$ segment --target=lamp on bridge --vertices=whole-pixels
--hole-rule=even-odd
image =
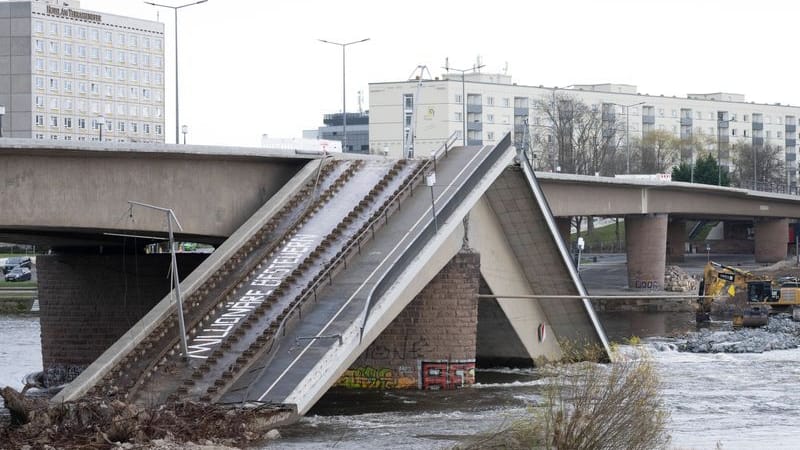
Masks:
[[[183,136],[183,144],[186,145],[186,136],[188,132],[188,125],[182,125],[181,129]]]
[[[2,121],[3,117],[5,114],[5,107],[4,105],[0,105],[0,138],[4,137],[3,136],[3,132]]]

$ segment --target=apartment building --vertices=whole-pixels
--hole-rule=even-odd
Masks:
[[[566,88],[517,85],[510,76],[503,74],[473,73],[461,74],[446,73],[432,80],[371,83],[369,99],[370,118],[369,129],[370,152],[403,155],[426,156],[451,136],[468,145],[487,145],[495,143],[511,130],[516,145],[521,145],[527,136],[552,134],[552,125],[540,107],[543,103],[567,94],[601,111],[603,120],[615,123],[623,146],[652,130],[664,130],[684,139],[692,135],[705,135],[713,138],[722,165],[730,167],[732,163],[730,151],[732,143],[747,142],[757,146],[768,144],[777,148],[785,161],[787,186],[797,186],[797,128],[800,118],[800,107],[776,104],[760,104],[746,101],[744,95],[731,93],[690,94],[686,97],[640,94],[635,85],[615,84],[575,85]]]
[[[4,132],[5,137],[76,141],[103,141],[164,143],[164,27],[162,23],[80,9],[80,1],[32,0],[0,2],[0,105],[5,105]]]

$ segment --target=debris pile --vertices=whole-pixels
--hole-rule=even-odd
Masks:
[[[30,448],[42,448],[50,446],[60,449],[92,448],[96,449],[125,448],[188,448],[190,443],[238,446],[274,438],[276,434],[274,428],[294,415],[290,408],[276,405],[264,405],[252,408],[234,408],[205,403],[183,402],[148,408],[107,399],[86,399],[54,405],[43,399],[30,399],[8,387],[0,392],[12,414],[15,424],[0,430],[0,449],[19,449],[26,445]]]
[[[699,281],[687,273],[678,266],[666,266],[664,285],[664,290],[674,292],[698,292]]]
[[[695,353],[762,353],[766,351],[796,348],[800,346],[800,323],[792,321],[790,317],[783,315],[770,318],[769,323],[766,327],[756,328],[744,328],[736,330],[712,331],[705,329],[687,334],[686,341],[678,344],[678,350]]]

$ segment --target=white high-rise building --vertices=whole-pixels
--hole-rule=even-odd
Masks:
[[[162,23],[80,9],[79,1],[34,0],[0,2],[0,105],[4,105],[6,113],[3,119],[4,137],[76,141],[98,141],[101,134],[104,141],[125,142],[164,142],[164,27]]]
[[[554,127],[541,107],[544,103],[563,96],[575,98],[600,113],[603,121],[613,122],[621,151],[625,152],[630,141],[635,142],[649,131],[664,130],[682,139],[693,136],[706,136],[712,140],[709,151],[718,153],[722,165],[730,168],[733,162],[730,149],[736,142],[751,143],[755,147],[769,145],[778,150],[786,166],[785,180],[788,187],[797,187],[797,126],[800,119],[800,107],[786,105],[746,102],[744,95],[728,93],[690,94],[686,97],[639,94],[636,86],[619,84],[575,85],[565,88],[518,85],[506,74],[467,73],[463,80],[461,74],[450,72],[432,80],[371,83],[369,99],[370,122],[369,127],[370,153],[398,156],[409,153],[412,133],[414,156],[426,156],[453,135],[457,144],[488,145],[496,143],[510,131],[515,145],[533,141],[546,142]],[[549,156],[539,153],[540,158]]]

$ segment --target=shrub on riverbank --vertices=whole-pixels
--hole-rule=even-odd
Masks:
[[[529,418],[518,421],[498,432],[478,438],[475,442],[457,447],[461,449],[508,448],[543,448],[563,450],[583,449],[588,450],[612,449],[647,450],[665,448],[670,441],[666,431],[668,413],[664,407],[660,390],[660,380],[652,361],[643,350],[637,350],[629,354],[617,354],[613,363],[599,364],[586,362],[554,365],[547,368],[550,373],[549,380],[544,389],[542,405],[533,406]]]

